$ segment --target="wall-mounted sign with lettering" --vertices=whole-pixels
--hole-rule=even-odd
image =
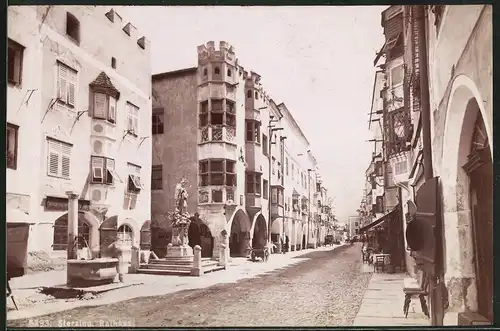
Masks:
[[[46,197],[45,202],[45,210],[48,211],[68,211],[68,199],[66,198],[52,197]],[[90,209],[90,201],[88,200],[79,200],[78,203],[78,210],[81,211],[89,211]]]

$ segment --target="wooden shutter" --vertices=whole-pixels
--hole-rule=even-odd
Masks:
[[[70,78],[68,81],[68,94],[67,103],[73,106],[75,106],[76,102],[75,103],[76,95],[76,72],[71,72],[70,74]]]
[[[115,98],[111,97],[109,97],[109,107],[108,120],[109,120],[114,123],[116,122],[116,107],[117,103]]]
[[[138,134],[138,119],[139,115],[138,108],[137,108],[133,106],[132,108],[133,120],[133,132],[136,134]]]
[[[60,63],[58,65],[58,96],[61,101],[66,102],[67,102],[68,86],[68,68],[64,64]]]
[[[94,114],[93,112],[94,117],[99,118],[106,118],[107,100],[107,95],[102,93],[94,93]]]
[[[69,178],[70,176],[70,170],[71,152],[71,148],[72,146],[68,144],[61,143],[61,151],[62,149],[61,158],[61,176],[64,178]]]
[[[106,159],[106,176],[105,176],[107,185],[108,184],[113,184],[114,173],[115,165],[115,160],[111,159],[107,158],[109,159]]]
[[[48,174],[54,176],[58,176],[60,172],[60,167],[59,167],[61,156],[61,145],[56,141],[52,140],[48,140]]]

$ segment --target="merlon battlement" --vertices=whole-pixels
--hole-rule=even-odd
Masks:
[[[149,50],[150,42],[145,36],[139,36],[137,29],[131,22],[127,22],[123,27],[123,20],[121,16],[112,8],[104,14],[111,22],[122,27],[122,31],[133,39],[137,40],[137,44],[140,48]]]

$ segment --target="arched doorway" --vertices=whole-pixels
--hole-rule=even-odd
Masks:
[[[124,246],[129,247],[131,247],[133,242],[133,232],[130,226],[126,224],[122,224],[118,229],[117,234],[117,243]]]
[[[85,214],[82,212],[78,212],[78,239],[77,243],[78,247],[78,257],[88,258],[84,251],[85,249],[90,250],[92,246],[91,243],[91,238],[92,228],[91,223],[87,220]],[[64,214],[56,220],[54,224],[53,241],[53,251],[66,251],[68,242],[68,214]]]
[[[247,255],[247,251],[249,247],[250,235],[250,223],[247,215],[244,211],[240,209],[235,212],[231,225],[231,229],[229,239],[230,257],[243,257]]]
[[[255,222],[252,241],[252,247],[255,248],[260,248],[264,247],[267,243],[267,226],[266,221],[263,215],[259,214],[256,219]]]
[[[202,249],[201,254],[202,252],[202,257],[212,257],[213,255],[214,239],[208,226],[200,220],[196,220],[191,222],[189,227],[188,234],[189,245],[194,248],[198,244]]]
[[[471,99],[468,104],[467,108],[472,107],[476,108],[477,116],[472,135],[470,146],[470,152],[467,158],[467,162],[463,167],[469,178],[469,195],[472,224],[472,232],[474,252],[474,264],[476,276],[478,305],[478,313],[493,321],[493,232],[493,168],[490,147],[485,125],[480,111],[475,99]]]

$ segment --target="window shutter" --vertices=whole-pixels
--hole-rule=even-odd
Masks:
[[[116,122],[116,105],[117,103],[115,98],[111,97],[109,97],[109,110],[108,119],[113,122]]]
[[[68,94],[67,103],[73,106],[75,105],[75,97],[76,89],[75,82],[71,81],[69,81],[68,84]]]
[[[94,93],[94,117],[102,118],[106,118],[106,109],[107,97],[105,94],[99,93]]]
[[[133,118],[133,132],[136,134],[138,134],[138,117],[136,114]]]
[[[61,158],[61,176],[65,178],[69,178],[70,176],[70,171],[71,151],[71,145],[60,143],[61,145],[61,149],[62,153]]]
[[[64,65],[60,63],[59,62],[58,69],[58,96],[61,101],[66,102],[67,102],[67,97],[68,89],[67,84],[68,86],[68,68]]]
[[[54,176],[58,176],[59,174],[59,165],[61,153],[61,147],[59,143],[55,141],[49,139],[48,144],[48,174]]]

